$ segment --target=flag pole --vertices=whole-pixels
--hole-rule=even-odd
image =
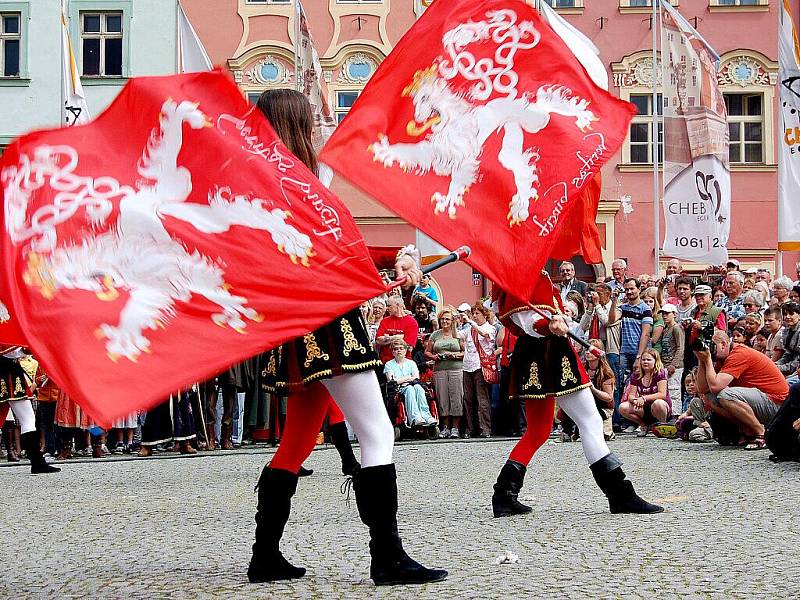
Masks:
[[[300,27],[301,9],[300,0],[295,0],[294,4],[294,50],[295,72],[295,91],[302,91],[301,80],[300,51],[301,25]]]
[[[60,127],[64,127],[65,123],[66,88],[64,63],[66,59],[64,50],[63,29],[65,27],[66,15],[66,0],[60,0],[60,5],[61,13],[60,17],[61,25],[61,64],[61,90],[60,94],[61,98],[59,109],[59,119]]]
[[[657,80],[658,71],[657,66],[657,20],[659,0],[651,0],[652,8],[652,61],[653,65],[652,80],[652,105],[651,109],[652,115],[652,151],[653,173],[653,202],[654,224],[654,276],[658,278],[660,267],[660,214],[659,181],[658,139]]]

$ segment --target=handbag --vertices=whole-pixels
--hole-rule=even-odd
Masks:
[[[478,336],[474,329],[471,332],[472,338],[478,352],[483,378],[487,384],[499,384],[499,371],[498,371],[496,358],[492,355],[487,354],[483,349],[479,342]]]

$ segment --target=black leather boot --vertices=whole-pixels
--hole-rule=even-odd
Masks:
[[[21,444],[25,451],[31,463],[31,473],[34,474],[61,472],[61,469],[48,464],[41,453],[39,435],[37,431],[31,431],[21,435]]]
[[[3,443],[6,450],[8,462],[21,462],[16,452],[13,429],[17,426],[11,422],[8,422],[2,426],[2,433]]]
[[[531,507],[518,502],[518,495],[523,485],[526,467],[515,461],[508,460],[503,467],[494,486],[494,493],[492,497],[492,505],[494,517],[504,517],[519,514],[526,514],[532,511]]]
[[[308,469],[303,466],[301,466],[298,472],[298,477],[305,477],[309,476],[313,474],[313,469]]]
[[[370,577],[376,585],[388,585],[419,584],[444,580],[448,574],[446,570],[427,569],[409,557],[404,550],[398,531],[396,516],[398,505],[395,464],[362,468],[353,477],[353,486],[360,518],[369,528],[371,540],[369,545],[371,554]]]
[[[627,513],[638,514],[650,514],[663,512],[665,508],[648,502],[637,495],[631,482],[627,480],[621,466],[621,461],[612,452],[589,466],[598,486],[608,498],[610,511],[613,514]]]
[[[360,468],[360,464],[356,458],[349,438],[345,422],[341,422],[330,426],[329,431],[331,439],[337,450],[341,458],[342,464],[342,471],[344,475],[353,476]]]
[[[258,494],[258,505],[256,517],[255,543],[253,545],[253,553],[248,570],[248,578],[251,583],[258,583],[299,578],[306,574],[306,569],[292,566],[280,552],[279,545],[291,508],[291,497],[295,494],[298,476],[288,471],[267,467],[263,469],[257,486]]]

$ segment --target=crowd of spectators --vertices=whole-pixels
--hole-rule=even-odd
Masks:
[[[576,278],[575,265],[566,261],[559,266],[557,284],[572,333],[605,352],[601,359],[575,345],[587,370],[607,441],[621,432],[739,445],[754,450],[767,446],[766,431],[789,394],[789,386],[800,382],[800,285],[786,276],[774,279],[767,269],[740,270],[737,260],[699,276],[685,274],[679,260],[669,260],[665,276],[631,275],[624,260],[616,258],[611,265],[611,276],[589,283]],[[406,297],[397,291],[364,303],[361,308],[371,340],[384,364],[378,372],[387,394],[387,411],[395,400],[403,403],[406,430],[438,428],[440,438],[518,436],[525,432],[524,401],[515,401],[509,389],[510,361],[517,338],[504,328],[486,302],[444,304],[429,275]],[[191,454],[200,450],[229,449],[258,440],[258,430],[269,429],[273,438],[263,441],[278,442],[286,402],[261,391],[259,358],[235,366],[215,378],[172,396],[159,410],[129,415],[104,432],[40,371],[32,357],[22,362],[37,385],[37,420],[44,452],[64,460],[76,454],[98,457],[136,452],[143,456],[167,449]],[[553,416],[557,441],[576,441],[581,434],[562,412]],[[3,428],[4,453],[9,461],[18,460],[18,434],[11,419]],[[800,430],[800,420],[792,421],[792,430]]]

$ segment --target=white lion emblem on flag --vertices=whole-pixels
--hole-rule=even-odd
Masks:
[[[433,193],[434,212],[456,218],[457,207],[464,206],[464,196],[478,179],[483,148],[488,138],[496,132],[503,135],[502,147],[497,157],[499,163],[513,174],[516,190],[509,204],[508,220],[511,226],[528,220],[530,203],[538,198],[537,164],[541,154],[534,148],[525,148],[524,133],[536,133],[547,127],[552,113],[574,118],[575,127],[586,132],[597,119],[589,108],[589,101],[573,95],[570,89],[559,85],[542,85],[535,93],[525,92],[520,96],[517,89],[518,75],[513,69],[516,51],[533,49],[541,37],[531,21],[517,22],[517,14],[511,10],[487,11],[487,21],[463,23],[444,35],[442,42],[449,56],[438,58],[430,68],[416,72],[413,81],[403,90],[403,96],[412,98],[415,119],[407,124],[407,133],[413,136],[428,135],[418,143],[392,143],[384,134],[369,148],[375,159],[386,167],[397,165],[404,170],[420,175],[433,171],[437,175],[451,177],[448,191]],[[474,44],[490,43],[490,39],[497,46],[494,58],[478,59],[466,48]],[[467,94],[454,91],[448,83],[457,76],[476,82]],[[505,95],[488,100],[494,92]]]
[[[224,264],[189,249],[167,231],[162,220],[167,216],[183,221],[203,233],[220,234],[237,225],[268,232],[274,244],[296,264],[306,265],[313,255],[311,238],[286,222],[291,214],[278,208],[268,208],[265,200],[235,194],[225,186],[209,190],[209,204],[186,202],[193,187],[190,170],[176,163],[183,144],[183,124],[197,130],[211,125],[196,103],[164,101],[158,124],[154,129],[136,168],[142,179],[135,187],[124,186],[112,177],[85,177],[74,173],[79,161],[77,151],[69,146],[38,146],[31,157],[22,154],[18,165],[3,170],[2,177],[6,199],[5,211],[7,232],[15,244],[30,242],[24,281],[49,299],[61,290],[85,290],[108,302],[117,298],[121,289],[129,293],[116,324],[102,323],[96,331],[97,338],[105,339],[106,350],[112,361],[124,357],[134,362],[142,352],[150,352],[150,341],[144,332],[166,326],[174,315],[176,301],[189,302],[193,294],[203,296],[220,309],[209,317],[217,325],[244,332],[247,320],[259,322],[265,317],[247,305],[247,298],[232,293],[224,278]],[[70,219],[82,206],[93,228],[106,223],[113,210],[112,198],[119,198],[119,216],[115,224],[103,233],[90,235],[79,242],[58,246],[55,226]],[[28,220],[27,209],[31,193],[47,184],[57,192],[52,205],[40,207]]]

